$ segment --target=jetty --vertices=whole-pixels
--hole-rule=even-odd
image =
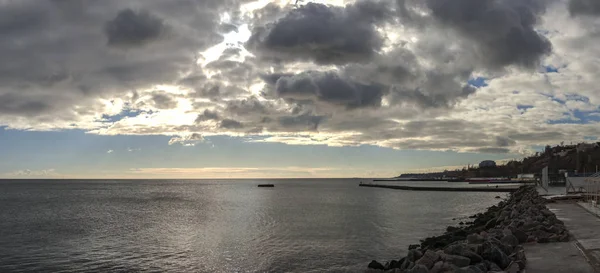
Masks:
[[[503,186],[481,187],[454,187],[432,186],[393,185],[375,184],[370,184],[360,183],[359,186],[364,187],[369,187],[384,188],[401,190],[418,191],[444,191],[467,192],[514,192],[518,190],[521,185],[511,186]]]

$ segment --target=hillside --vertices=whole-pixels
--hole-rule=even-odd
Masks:
[[[448,170],[441,172],[434,173],[408,174],[403,174],[398,177],[402,178],[425,178],[448,177],[466,178],[477,177],[515,177],[519,174],[527,173],[540,174],[543,168],[549,166],[549,174],[557,174],[563,170],[570,172],[587,173],[594,173],[600,166],[600,142],[582,143],[571,145],[546,146],[543,152],[539,152],[534,155],[518,160],[510,161],[503,165],[482,168],[470,166],[457,170]]]

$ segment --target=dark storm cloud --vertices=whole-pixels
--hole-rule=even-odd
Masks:
[[[112,46],[123,47],[140,46],[146,43],[150,42],[159,38],[161,34],[165,31],[166,27],[163,20],[145,11],[135,11],[131,9],[127,9],[120,11],[114,19],[106,23],[105,30],[108,40],[108,45]]]
[[[431,10],[433,16],[446,26],[454,28],[479,46],[480,56],[486,64],[495,68],[499,68],[509,65],[517,65],[532,68],[539,64],[540,59],[551,52],[553,46],[547,39],[535,31],[534,27],[540,14],[545,11],[543,1],[531,0],[522,1],[512,0],[427,0],[427,5]]]
[[[571,15],[575,16],[580,15],[595,16],[600,15],[600,1],[596,0],[570,0],[568,6],[569,11]]]
[[[198,116],[195,121],[196,123],[204,121],[213,120],[220,120],[220,117],[217,112],[206,109],[205,109],[203,113],[199,115]]]
[[[355,4],[344,7],[336,7],[313,3],[309,3],[293,10],[273,24],[255,27],[252,32],[252,36],[247,43],[247,48],[262,57],[276,61],[298,61],[311,60],[320,64],[342,64],[352,62],[361,62],[369,60],[383,45],[383,39],[376,30],[376,24],[387,19],[389,8],[386,2],[378,2],[360,1]]]
[[[308,114],[302,114],[304,115],[290,116],[283,116],[278,119],[278,123],[281,127],[287,131],[317,131],[319,124],[326,118],[323,116],[316,116]]]
[[[34,116],[40,114],[44,112],[52,109],[52,105],[49,97],[44,95],[45,99],[42,99],[42,97],[29,97],[25,96],[15,93],[8,93],[4,94],[0,94],[0,114],[15,115],[30,116]]]
[[[32,120],[52,115],[59,119],[66,118],[76,120],[81,108],[98,109],[98,99],[108,99],[127,96],[131,91],[149,89],[158,84],[172,84],[177,82],[196,65],[196,54],[221,41],[220,16],[222,12],[236,10],[241,1],[229,0],[223,1],[201,0],[112,0],[96,1],[54,0],[50,1],[21,0],[17,1],[1,1],[0,6],[0,81],[0,95],[10,99],[12,105],[19,105],[23,107],[10,107],[10,112],[14,115],[32,116]],[[9,119],[0,116],[0,123],[6,124]],[[19,96],[10,95],[19,89]],[[115,47],[128,49],[117,51]],[[236,69],[228,69],[234,74]]]
[[[240,129],[244,127],[245,126],[241,123],[235,120],[229,119],[223,119],[220,124],[220,128],[229,129]]]
[[[268,114],[273,107],[269,102],[263,102],[259,101],[256,97],[250,97],[245,99],[240,100],[228,101],[226,104],[225,111],[228,113],[239,116],[259,115],[263,115]]]
[[[282,98],[301,101],[306,100],[328,103],[334,105],[344,106],[349,109],[365,107],[376,107],[380,106],[382,97],[386,91],[385,87],[377,84],[364,84],[355,82],[341,77],[336,72],[322,72],[311,71],[289,76],[282,76],[275,82],[275,91],[277,96]]]

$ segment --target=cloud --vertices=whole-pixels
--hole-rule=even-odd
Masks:
[[[600,2],[595,0],[570,0],[568,4],[568,9],[571,15],[575,16],[580,15],[586,15],[593,16],[600,15]]]
[[[35,170],[25,169],[23,170],[19,170],[9,173],[5,174],[6,176],[11,177],[51,177],[59,175],[57,174],[55,169],[49,169]]]
[[[109,150],[105,153],[110,154],[114,152],[115,151],[111,149]]]
[[[205,109],[203,113],[199,115],[198,116],[195,121],[198,123],[199,122],[207,121],[211,120],[215,120],[216,121],[220,120],[220,117],[217,112],[206,109]]]
[[[159,18],[145,11],[134,11],[130,9],[121,10],[114,19],[106,23],[105,30],[109,46],[126,47],[140,46],[157,39],[162,35],[167,28],[162,19]]]
[[[550,41],[536,31],[534,27],[538,20],[538,16],[545,11],[545,1],[530,0],[526,1],[492,1],[486,0],[482,1],[466,0],[451,1],[447,0],[427,0],[427,6],[432,10],[432,16],[445,26],[453,29],[477,45],[478,52],[476,52],[485,64],[494,68],[503,67],[507,65],[516,65],[534,69],[539,64],[542,57],[551,53],[552,47]]]
[[[194,146],[198,143],[206,142],[203,136],[197,133],[191,133],[193,134],[189,134],[181,136],[176,136],[171,138],[168,143],[169,145],[180,144],[184,146]]]
[[[155,106],[160,109],[169,109],[176,108],[177,106],[177,102],[176,100],[165,93],[155,93],[153,94],[152,95],[152,99]]]
[[[389,1],[324,1],[295,5],[273,0],[261,8],[261,1],[164,0],[46,1],[22,0],[1,2],[0,15],[0,126],[22,130],[54,130],[77,129],[94,134],[119,135],[165,135],[171,137],[169,143],[191,146],[213,135],[248,136],[254,141],[309,145],[349,146],[370,145],[396,149],[448,150],[462,152],[526,153],[538,145],[580,140],[600,133],[597,116],[600,100],[597,90],[600,50],[595,46],[600,40],[594,2],[576,0],[528,1],[418,0]],[[484,78],[486,85],[471,84]]]
[[[342,7],[337,7],[314,3],[309,3],[292,10],[286,15],[274,23],[255,27],[251,37],[245,46],[263,58],[287,61],[295,61],[309,59],[321,64],[342,64],[350,62],[359,62],[368,60],[383,46],[383,38],[376,30],[376,24],[390,18],[388,2],[384,1],[361,1]]]
[[[240,129],[244,127],[245,126],[241,123],[235,120],[229,119],[223,119],[220,123],[220,128],[227,129]]]
[[[376,84],[368,85],[359,83],[344,79],[334,72],[324,72],[310,71],[290,76],[283,76],[278,79],[275,84],[275,89],[277,97],[299,101],[308,100],[316,102],[322,102],[334,105],[344,106],[349,109],[364,107],[378,107],[381,103],[381,99],[385,91],[385,87]]]

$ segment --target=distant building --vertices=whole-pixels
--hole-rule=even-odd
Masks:
[[[491,160],[484,160],[479,163],[479,167],[482,168],[496,167],[496,162]]]

